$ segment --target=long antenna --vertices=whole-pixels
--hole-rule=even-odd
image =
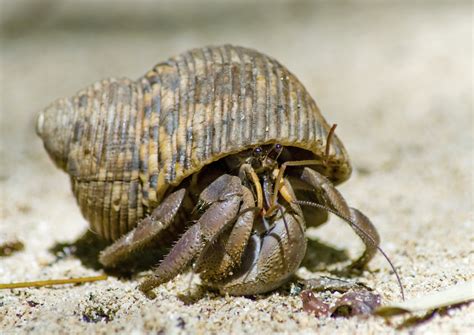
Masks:
[[[330,151],[330,146],[333,135],[334,135],[337,124],[333,124],[330,129],[327,136],[324,157],[325,160],[328,160]]]
[[[388,256],[378,245],[374,240],[374,239],[355,223],[352,219],[347,217],[332,209],[320,204],[309,201],[295,200],[293,202],[297,204],[302,205],[310,206],[322,209],[332,213],[348,223],[354,228],[362,233],[377,249],[384,257],[387,261],[392,269],[397,279],[399,285],[402,298],[403,302],[405,300],[404,289],[399,275],[395,267]]]

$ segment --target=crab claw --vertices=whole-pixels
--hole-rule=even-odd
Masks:
[[[250,238],[242,258],[242,263],[234,270],[234,274],[222,281],[206,283],[210,286],[217,288],[223,293],[234,295],[253,295],[267,292],[275,289],[287,281],[300,265],[306,252],[307,241],[305,235],[305,224],[300,206],[293,203],[284,203],[274,217],[271,228],[262,235],[256,233],[252,234]],[[291,197],[295,197],[291,186],[285,179],[285,187]]]
[[[304,235],[304,228],[301,223],[300,217],[290,212],[286,212],[276,219],[273,227],[263,237],[253,233],[250,239],[242,259],[242,264],[234,274],[223,282],[213,283],[209,286],[216,286],[223,293],[227,293],[233,295],[250,295],[264,293],[275,289],[287,281],[299,266],[306,252],[306,239]]]

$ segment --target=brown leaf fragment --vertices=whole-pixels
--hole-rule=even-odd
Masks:
[[[381,304],[381,299],[380,295],[369,292],[370,291],[360,290],[362,291],[349,292],[345,294],[340,298],[336,301],[335,305],[332,309],[331,316],[334,317],[351,317],[357,315],[367,315],[372,314],[375,309]]]
[[[305,290],[300,294],[303,304],[303,310],[308,313],[313,315],[319,318],[322,317],[327,317],[329,314],[329,305],[325,303],[321,300],[315,296],[313,292],[309,290]]]
[[[405,301],[397,303],[393,303],[389,305],[378,308],[375,312],[378,315],[385,317],[406,313],[409,313],[425,311],[430,311],[438,308],[445,307],[467,302],[474,300],[474,281],[469,281],[448,288],[442,291],[431,293]]]

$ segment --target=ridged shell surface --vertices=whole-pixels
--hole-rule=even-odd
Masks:
[[[204,166],[225,156],[262,144],[277,143],[309,150],[320,158],[324,153],[329,126],[320,113],[314,101],[299,81],[284,67],[272,58],[250,49],[226,45],[191,50],[156,66],[144,76],[136,81],[125,79],[110,79],[97,82],[71,98],[58,100],[46,109],[67,110],[68,114],[57,120],[70,135],[64,140],[67,151],[64,167],[71,177],[74,192],[84,216],[91,222],[91,228],[106,239],[114,240],[131,229],[160,202],[167,189],[178,184],[186,177],[198,171]],[[346,152],[338,137],[333,136],[328,173],[332,181],[339,182],[348,178],[351,170]]]

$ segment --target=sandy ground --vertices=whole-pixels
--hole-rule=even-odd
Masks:
[[[386,252],[390,254],[403,279],[407,297],[415,297],[474,278],[473,182],[472,33],[472,8],[470,3],[426,2],[413,7],[407,2],[381,5],[374,2],[357,5],[352,2],[337,6],[284,2],[275,5],[226,2],[220,5],[207,2],[199,6],[183,1],[157,9],[144,0],[135,5],[121,2],[113,7],[68,1],[61,7],[54,1],[44,1],[52,7],[34,9],[33,13],[11,10],[3,23],[1,39],[1,161],[0,184],[1,195],[0,234],[20,239],[25,245],[25,250],[0,259],[0,283],[102,274],[94,262],[99,246],[80,240],[87,228],[72,196],[67,176],[52,165],[34,131],[34,114],[55,98],[70,95],[95,80],[113,75],[137,78],[156,63],[189,48],[211,44],[230,43],[253,47],[277,58],[299,77],[317,101],[328,121],[339,125],[337,131],[350,153],[354,166],[353,178],[339,188],[351,205],[364,211],[378,227]],[[0,333],[193,333],[320,333],[395,333],[404,320],[397,317],[390,324],[379,318],[317,319],[303,311],[300,298],[290,294],[288,288],[253,298],[222,297],[199,289],[196,278],[188,292],[189,274],[156,289],[157,299],[149,300],[136,290],[137,281],[147,272],[141,272],[127,278],[111,276],[105,281],[77,286],[0,291]],[[333,218],[324,227],[308,233],[314,241],[300,276],[330,275],[345,262],[334,264],[334,259],[355,258],[362,248],[361,243],[346,225]],[[433,317],[413,328],[402,328],[415,333],[466,333],[474,327],[472,304]],[[379,254],[358,279],[381,294],[385,303],[399,300],[397,285],[384,259]],[[80,255],[66,256],[61,250],[62,243],[75,243]]]

